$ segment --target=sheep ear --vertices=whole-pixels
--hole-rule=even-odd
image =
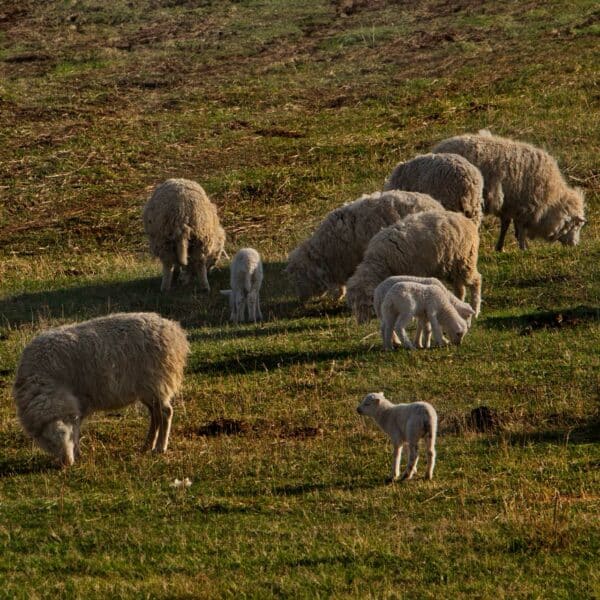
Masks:
[[[583,225],[588,221],[584,218],[579,216],[575,216],[574,215],[573,220],[575,223],[576,224]]]

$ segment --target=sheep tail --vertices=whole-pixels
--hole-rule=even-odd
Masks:
[[[182,233],[179,237],[176,242],[176,247],[177,257],[180,264],[184,266],[188,265],[188,248],[189,242],[191,235],[191,228],[184,224]]]

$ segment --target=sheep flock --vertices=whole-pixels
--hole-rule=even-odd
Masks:
[[[583,192],[568,186],[553,158],[544,150],[482,130],[476,134],[461,134],[439,142],[430,152],[396,164],[381,188],[331,210],[309,236],[290,251],[285,272],[300,303],[327,293],[348,307],[349,318],[365,324],[373,317],[378,317],[384,350],[423,350],[468,342],[467,335],[482,311],[485,284],[478,269],[481,224],[484,214],[500,219],[500,232],[495,250],[502,251],[509,226],[513,223],[520,250],[526,250],[530,238],[576,246],[586,219]],[[172,403],[183,385],[184,371],[190,348],[183,327],[154,313],[119,313],[43,331],[23,349],[13,386],[17,415],[25,432],[61,465],[71,467],[78,457],[81,422],[95,411],[118,409],[138,401],[147,407],[150,423],[143,449],[161,453],[167,451],[173,410]],[[209,274],[225,257],[226,234],[216,207],[200,184],[188,179],[169,179],[157,185],[143,209],[142,222],[151,253],[162,262],[162,294],[184,294],[196,282],[201,292],[210,292]],[[426,438],[428,461],[426,478],[434,476],[437,411],[426,402],[393,405],[382,393],[368,393],[358,407],[359,414],[371,416],[392,441],[394,450],[391,480],[399,479],[402,448],[407,448],[408,462],[402,478],[411,479],[416,471],[419,439]],[[230,264],[230,289],[221,291],[229,300],[230,321],[235,329],[241,321],[262,321],[260,292],[263,281],[263,259],[255,248],[238,249]],[[410,341],[406,330],[415,318],[417,324],[414,341]]]

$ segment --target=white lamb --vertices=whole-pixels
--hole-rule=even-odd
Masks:
[[[415,282],[405,281],[394,284],[389,290],[382,301],[380,309],[383,345],[385,350],[393,350],[393,332],[398,333],[403,346],[408,349],[415,349],[415,345],[410,341],[406,333],[406,327],[415,317],[422,323],[430,323],[436,345],[440,347],[445,345],[443,330],[447,333],[453,344],[459,345],[468,330],[468,325],[466,321],[458,312],[449,299],[447,291],[437,285],[425,285]],[[470,306],[465,304],[469,311],[469,317],[473,315],[474,311]],[[430,341],[426,338],[424,346],[428,347]]]
[[[486,213],[497,215],[501,221],[501,230],[495,250],[502,251],[506,234],[512,219],[520,249],[527,249],[527,239],[540,238],[573,246],[579,244],[580,232],[585,222],[585,204],[583,192],[567,185],[554,158],[541,149],[529,144],[493,135],[486,129],[476,134],[469,134],[452,137],[441,142],[433,149],[433,153],[454,153],[462,155],[480,170],[484,179],[484,208]]]
[[[262,319],[259,294],[263,279],[263,265],[259,254],[254,248],[243,248],[237,252],[231,263],[230,270],[230,280],[231,290],[221,290],[222,294],[228,296],[231,310],[230,320],[235,323],[245,320],[247,308],[248,320],[255,322]]]
[[[181,386],[189,347],[185,333],[178,323],[161,317],[154,313],[118,313],[45,331],[29,343],[23,351],[17,371],[13,390],[18,416],[25,431],[45,450],[50,453],[63,465],[72,465],[79,454],[79,439],[81,423],[91,413],[101,410],[115,410],[140,400],[150,412],[150,424],[144,448],[164,452],[167,448],[173,412],[171,401]]]
[[[437,286],[446,293],[449,300],[459,314],[466,322],[470,328],[473,311],[471,306],[457,298],[454,294],[447,289],[439,279],[432,277],[421,277],[400,275],[388,277],[375,288],[373,296],[373,305],[377,318],[381,320],[381,305],[385,296],[394,284],[402,282],[413,282],[425,285],[432,285]],[[431,334],[431,328],[429,322],[418,319],[417,328],[415,338],[415,345],[419,348],[428,348]],[[393,331],[392,334],[394,344],[401,344],[395,331]]]
[[[418,444],[421,438],[425,438],[428,456],[426,478],[432,480],[436,457],[435,445],[437,432],[437,414],[432,405],[426,402],[418,402],[395,405],[385,398],[383,392],[367,394],[357,408],[359,414],[372,417],[380,428],[390,437],[393,445],[393,456],[391,481],[399,480],[401,456],[403,447],[407,448],[408,452],[407,465],[401,479],[411,479],[416,472],[418,459]]]
[[[481,222],[483,198],[483,178],[479,170],[465,158],[457,154],[440,154],[420,155],[408,161],[399,163],[385,182],[384,190],[396,189],[401,190],[407,190],[429,194],[438,201],[448,210],[461,212],[477,224]]]

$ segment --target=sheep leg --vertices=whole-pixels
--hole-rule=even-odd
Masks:
[[[260,297],[258,293],[256,296],[256,308],[258,320],[261,321],[263,320],[263,317],[260,306]]]
[[[384,350],[388,351],[392,351],[394,348],[393,342],[394,322],[394,314],[390,312],[382,315],[381,332]]]
[[[207,276],[207,270],[206,259],[203,257],[193,261],[193,272],[198,278],[200,283],[200,287],[202,291],[210,292],[210,287]]]
[[[159,413],[160,417],[158,432],[158,439],[154,450],[157,452],[162,453],[166,452],[170,433],[173,413],[173,409],[169,400],[165,400],[161,404]]]
[[[402,476],[402,479],[411,479],[415,474],[417,469],[418,455],[418,447],[416,443],[409,443],[408,448],[408,460],[406,468]]]
[[[149,411],[150,421],[146,439],[142,448],[143,453],[144,452],[155,449],[158,434],[160,418],[160,409],[157,403],[152,402],[146,405]]]
[[[474,316],[476,318],[480,315],[481,299],[481,290],[482,280],[481,275],[477,274],[469,285],[469,289],[471,300],[471,306],[475,312]],[[468,321],[469,327],[471,323]]]
[[[503,247],[505,240],[506,234],[511,222],[511,218],[501,218],[501,225],[500,234],[495,248],[497,252],[503,252]]]
[[[407,335],[406,328],[413,318],[414,316],[413,311],[408,312],[399,316],[396,321],[393,329],[397,332],[402,344],[404,348],[411,350],[415,350],[415,347]]]
[[[419,318],[417,321],[417,328],[415,338],[415,345],[419,348],[429,348],[431,336],[431,328],[428,321],[425,319]]]
[[[403,446],[400,442],[394,443],[393,451],[392,472],[391,476],[389,480],[391,482],[398,480],[400,475],[400,467],[402,451]]]
[[[163,270],[163,274],[161,286],[161,292],[165,292],[170,290],[172,282],[174,269],[174,265],[166,262],[162,263]]]
[[[462,301],[464,301],[466,294],[466,288],[463,282],[461,281],[455,281],[453,286],[454,288],[455,295]]]
[[[433,334],[434,339],[436,347],[445,347],[446,343],[443,337],[443,332],[438,320],[436,316],[433,314],[429,316],[429,320]]]
[[[520,250],[527,250],[528,248],[527,238],[526,231],[525,227],[521,224],[517,224],[515,221],[515,234]]]
[[[426,435],[427,453],[427,464],[426,479],[431,480],[433,476],[434,467],[435,467],[436,456],[435,445],[434,447],[435,442],[431,435]]]
[[[255,292],[251,291],[248,295],[247,301],[248,309],[248,317],[249,321],[256,323],[257,321],[257,315],[258,313],[257,308],[258,298]]]

